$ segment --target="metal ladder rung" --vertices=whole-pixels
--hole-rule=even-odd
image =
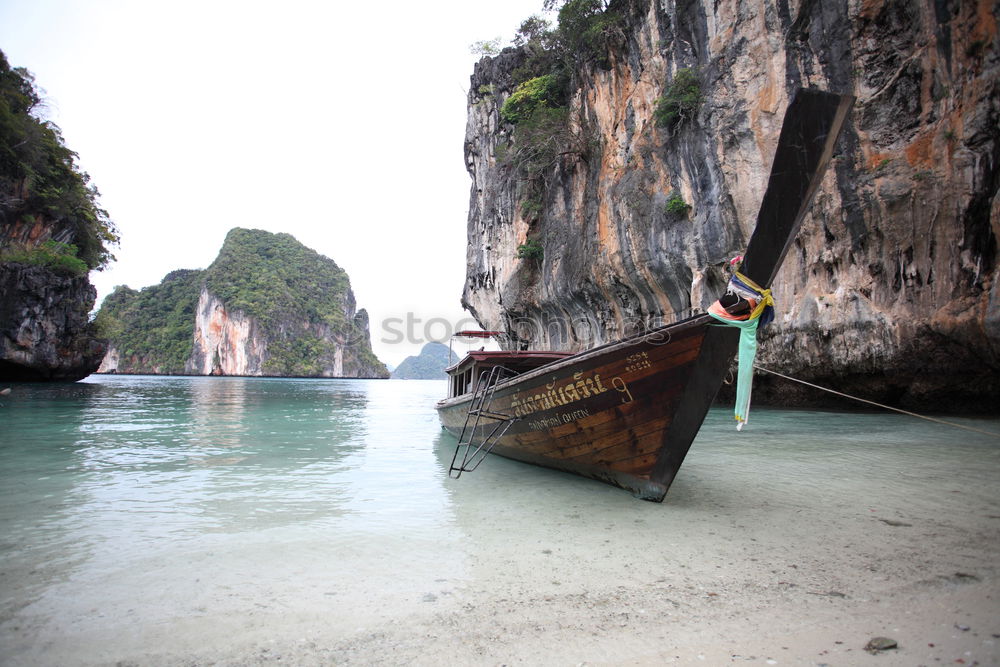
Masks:
[[[475,470],[492,450],[516,418],[506,414],[492,411],[491,406],[497,384],[517,374],[501,366],[494,366],[489,372],[485,371],[480,375],[452,461],[449,468],[449,477],[458,479],[462,472],[469,472]],[[480,424],[482,418],[494,420],[494,424]],[[476,444],[477,432],[481,432],[482,440]],[[487,429],[492,425],[492,429],[487,434]],[[463,454],[459,463],[459,453]]]

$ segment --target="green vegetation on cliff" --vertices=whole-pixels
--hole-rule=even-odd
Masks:
[[[521,49],[522,62],[511,74],[516,87],[500,108],[501,119],[513,126],[510,141],[498,144],[495,157],[521,179],[519,197],[528,201],[541,198],[546,191],[546,175],[562,159],[588,160],[600,150],[589,123],[569,108],[571,93],[578,88],[580,73],[593,67],[607,68],[611,50],[623,40],[623,17],[604,0],[545,0],[545,10],[558,9],[557,25],[553,29],[547,20],[535,15],[524,21],[514,39],[514,44]]]
[[[565,0],[558,13],[558,34],[560,46],[566,59],[572,59],[578,63],[582,61],[592,61],[603,67],[607,67],[608,52],[613,44],[623,40],[622,17],[617,11],[609,8],[610,3],[605,0]],[[548,0],[548,5],[554,5],[556,0]]]
[[[347,274],[332,260],[306,247],[289,234],[235,228],[229,233],[218,257],[206,272],[207,291],[224,303],[228,309],[241,311],[258,322],[269,342],[264,369],[268,374],[288,376],[318,376],[332,361],[337,347],[348,343],[364,365],[381,365],[370,349],[366,319],[363,328],[353,316],[355,305]],[[309,327],[290,336],[289,322],[308,323]]]
[[[523,22],[513,40],[514,45],[521,48],[525,56],[524,63],[512,73],[516,84],[541,76],[552,75],[566,96],[569,85],[579,69],[592,65],[604,68],[608,66],[609,50],[624,40],[623,18],[619,11],[609,7],[607,0],[544,0],[544,10],[555,10],[558,6],[557,25],[553,28],[549,22],[539,16],[531,16]]]
[[[690,68],[682,68],[677,71],[663,96],[657,99],[657,104],[654,114],[657,126],[671,128],[694,118],[701,103],[702,99],[701,87],[696,69]]]
[[[184,374],[186,362],[192,354],[195,312],[206,272],[195,270],[178,270],[170,273],[159,284],[137,291],[125,286],[119,286],[105,299],[95,319],[99,332],[115,346],[123,359],[135,358],[142,371],[166,374]]]
[[[89,176],[77,168],[75,153],[66,147],[58,127],[36,116],[43,102],[30,73],[22,68],[11,68],[4,54],[0,51],[0,231],[0,260],[45,266],[62,273],[81,275],[92,269],[101,269],[114,258],[109,248],[118,243],[117,231],[106,211],[98,205],[99,192],[89,181]],[[18,228],[28,232],[40,222],[50,232],[41,236],[42,241],[52,240],[53,245],[44,246],[38,243],[36,234],[18,233]]]
[[[72,244],[62,243],[49,239],[38,246],[31,248],[17,244],[13,244],[0,250],[0,261],[4,261],[48,268],[52,271],[74,277],[86,275],[89,271],[87,264],[78,257],[78,248]]]
[[[528,239],[524,244],[520,244],[517,248],[517,257],[520,259],[535,260],[540,260],[544,255],[544,249],[540,242],[536,239]]]
[[[293,236],[284,233],[274,234],[265,231],[237,228],[230,231],[218,256],[207,271],[206,284],[210,293],[220,299],[230,309],[240,310],[259,321],[267,330],[276,329],[292,315],[305,316],[312,324],[326,324],[335,329],[345,326],[345,307],[348,298],[349,280],[346,273],[334,262],[299,243]]]
[[[203,292],[223,305],[229,319],[242,315],[254,322],[251,335],[258,337],[263,356],[250,362],[261,374],[275,376],[325,376],[341,365],[345,374],[387,375],[384,367],[371,351],[366,311],[357,311],[347,274],[330,259],[302,245],[292,235],[237,228],[230,231],[216,260],[206,270],[181,270],[170,273],[160,284],[137,291],[121,286],[108,296],[97,316],[97,322],[120,354],[119,372],[175,374],[200,371],[207,354],[209,367],[219,368],[219,350],[199,348],[195,335],[199,315],[198,308]],[[258,374],[245,367],[240,374]]]
[[[445,369],[459,358],[444,344],[437,342],[429,342],[423,346],[419,355],[406,357],[393,372],[391,376],[394,379],[425,379],[429,380],[446,379]]]
[[[519,84],[501,107],[501,116],[507,123],[516,124],[529,119],[538,108],[550,108],[561,105],[563,95],[559,85],[558,78],[553,74],[548,74],[533,78]]]

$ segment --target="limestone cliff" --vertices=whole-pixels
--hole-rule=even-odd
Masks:
[[[65,276],[42,267],[0,262],[0,379],[17,381],[75,381],[94,373],[105,352],[104,343],[96,334],[88,319],[96,297],[96,291],[85,276]]]
[[[312,322],[305,316],[285,322],[283,328],[283,341],[272,341],[258,320],[239,310],[232,310],[204,288],[199,297],[194,326],[193,351],[184,368],[185,374],[204,375],[344,377],[388,378],[388,371],[371,354],[367,312],[363,309],[355,313],[352,294],[347,315],[352,323],[346,333],[333,330],[329,324]],[[303,358],[286,355],[280,363],[268,349],[288,344],[301,345],[308,356]]]
[[[301,245],[291,235],[236,228],[230,232],[217,260],[205,271],[180,270],[170,273],[160,284],[138,291],[121,288],[107,298],[96,318],[111,335],[111,345],[99,372],[171,374],[306,377],[388,377],[388,372],[371,351],[368,317],[364,309],[358,310],[345,272],[329,259]]]
[[[107,213],[98,204],[99,194],[76,163],[76,154],[66,146],[57,126],[44,120],[41,92],[35,87],[33,75],[21,68],[11,66],[0,51],[0,380],[29,381],[67,381],[80,379],[95,371],[104,352],[104,342],[88,319],[96,294],[87,277],[89,270],[101,270],[112,258],[109,248],[117,243],[117,232]]]
[[[996,249],[1000,225],[1000,69],[996,2],[857,0],[833,2],[624,0],[609,3],[621,32],[602,59],[586,61],[575,69],[568,105],[576,141],[547,166],[535,191],[502,157],[515,131],[500,113],[529,54],[523,47],[478,62],[471,80],[465,154],[473,181],[468,226],[468,272],[462,301],[485,329],[507,329],[514,345],[578,351],[710,303],[724,287],[724,263],[740,252],[753,229],[785,106],[796,86],[810,86],[856,95],[858,102],[811,213],[774,283],[780,318],[762,334],[760,365],[873,398],[926,409],[997,410],[1000,405],[1000,291]],[[654,120],[658,100],[682,69],[696,72],[702,100],[689,122],[661,128]],[[816,396],[761,376],[754,397],[789,404],[815,403]],[[518,258],[518,248],[530,240],[544,250],[542,258]]]
[[[266,346],[255,321],[240,310],[232,312],[218,299],[203,288],[199,296],[194,325],[194,350],[185,365],[185,372],[198,375],[262,375],[262,361],[266,358]]]

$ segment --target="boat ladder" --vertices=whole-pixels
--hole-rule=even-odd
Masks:
[[[479,466],[517,417],[492,410],[492,403],[497,385],[505,380],[518,374],[502,366],[495,366],[488,371],[484,370],[479,377],[463,428],[449,470],[449,477],[456,479],[460,477],[462,472],[471,472]]]

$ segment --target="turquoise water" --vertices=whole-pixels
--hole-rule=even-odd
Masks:
[[[445,390],[445,382],[98,376],[68,385],[17,385],[0,403],[0,657],[16,664],[59,663],[68,655],[99,663],[155,647],[182,651],[233,636],[319,632],[348,633],[404,615],[461,603],[464,594],[517,587],[535,575],[537,591],[584,584],[576,563],[587,562],[587,577],[619,578],[621,558],[632,558],[647,529],[662,535],[678,560],[708,547],[731,548],[706,527],[718,524],[777,531],[786,539],[819,540],[796,522],[832,521],[848,532],[855,517],[913,521],[912,517],[975,516],[975,529],[996,532],[1000,517],[1000,440],[895,415],[755,410],[747,431],[737,435],[729,411],[713,409],[664,505],[646,503],[599,483],[496,458],[456,481],[446,475],[455,440],[441,432],[433,405]],[[999,420],[958,420],[1000,432]],[[563,551],[566,563],[551,567],[553,548]]]

